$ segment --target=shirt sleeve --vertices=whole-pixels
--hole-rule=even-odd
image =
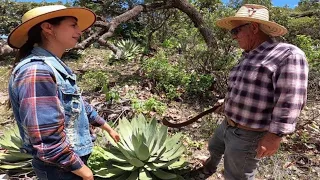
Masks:
[[[274,96],[275,106],[272,115],[272,121],[269,128],[269,132],[277,134],[287,134],[292,133],[295,129],[297,119],[300,113],[306,102],[307,98],[307,92],[308,70],[308,65],[305,56],[300,54],[291,54],[287,59],[282,62],[277,70],[274,75],[273,82],[275,89],[275,98]]]
[[[83,163],[79,156],[72,150],[66,139],[66,135],[64,129],[64,125],[65,115],[60,101],[57,95],[57,87],[53,73],[46,65],[40,64],[34,64],[29,66],[17,73],[12,87],[17,89],[20,105],[19,110],[19,114],[27,133],[31,144],[36,152],[36,156],[42,161],[55,164],[69,171],[77,170],[83,166]]]
[[[89,121],[90,124],[96,127],[99,127],[106,123],[106,122],[103,118],[99,116],[97,112],[94,108],[93,106],[92,106],[87,102],[83,100],[84,102],[85,108]]]

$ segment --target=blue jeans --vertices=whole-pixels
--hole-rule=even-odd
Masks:
[[[70,171],[66,171],[63,169],[55,165],[44,162],[37,158],[33,158],[32,163],[33,169],[36,174],[36,175],[39,180],[82,180],[82,178],[76,175]],[[86,164],[90,154],[89,155],[83,156],[81,157],[82,161]]]
[[[255,158],[256,154],[256,150],[258,145],[259,140],[264,136],[266,132],[260,132],[250,131],[234,127],[229,126],[225,119],[218,127],[215,131],[214,135],[210,138],[209,142],[208,149],[210,153],[210,157],[206,164],[206,169],[210,170],[211,172],[215,172],[223,154],[224,156],[224,175],[226,180],[253,180],[255,175],[255,171],[258,165],[259,159]]]

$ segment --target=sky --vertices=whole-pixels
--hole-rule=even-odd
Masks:
[[[282,6],[280,7],[287,5],[291,8],[293,8],[299,4],[297,3],[301,0],[272,0],[273,6]],[[224,2],[228,2],[230,0],[221,0]]]
[[[282,6],[289,5],[290,8],[294,8],[297,5],[300,0],[272,0],[273,5],[276,6]],[[18,1],[26,1],[24,2],[29,1],[40,2],[44,0],[17,0]],[[45,0],[47,2],[56,2],[59,0]],[[60,0],[63,2],[69,1],[69,2],[73,0]],[[227,2],[230,0],[221,0],[226,3]]]

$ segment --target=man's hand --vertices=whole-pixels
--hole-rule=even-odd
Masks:
[[[264,137],[259,141],[258,145],[256,158],[260,158],[268,156],[270,156],[276,153],[280,146],[280,141],[281,143],[282,138],[272,133],[268,133],[270,132],[266,133]]]
[[[111,130],[109,133],[109,134],[113,139],[115,142],[119,142],[120,140],[120,136],[115,130]]]

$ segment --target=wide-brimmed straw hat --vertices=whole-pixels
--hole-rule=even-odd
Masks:
[[[77,18],[77,22],[80,30],[83,31],[92,26],[96,20],[96,16],[95,13],[88,9],[79,7],[72,7],[68,8],[62,5],[52,5],[48,6],[43,6],[32,9],[25,13],[22,18],[22,23],[11,32],[8,38],[8,43],[12,48],[16,48],[18,49],[22,47],[26,43],[28,39],[28,32],[31,28],[40,23],[53,18],[60,17],[68,16]]]
[[[269,20],[269,13],[268,9],[264,6],[255,4],[245,4],[239,9],[235,15],[235,16],[228,17],[217,20],[216,25],[222,28],[224,28],[230,30],[240,25],[236,23],[240,21],[247,22],[255,22],[260,24],[260,29],[265,33],[271,36],[281,36],[287,33],[287,29],[283,26]]]

